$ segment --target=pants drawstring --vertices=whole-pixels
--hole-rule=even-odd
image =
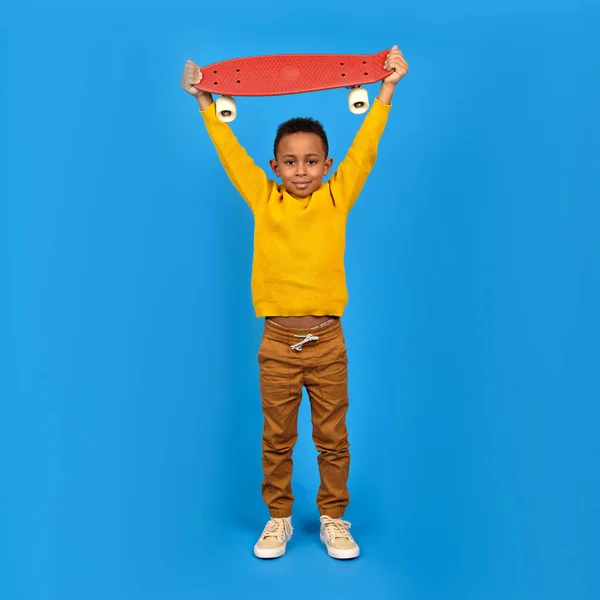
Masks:
[[[308,342],[314,341],[318,341],[319,337],[309,333],[301,341],[295,344],[290,346],[291,349],[298,351],[298,352],[302,350],[303,345]],[[304,337],[301,335],[296,335],[293,337]]]

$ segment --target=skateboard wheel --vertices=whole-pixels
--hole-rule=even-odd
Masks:
[[[361,114],[366,112],[369,107],[369,103],[368,94],[367,90],[363,88],[358,87],[350,90],[348,97],[349,109],[353,114]]]
[[[235,100],[231,97],[227,96],[222,96],[216,99],[216,110],[218,119],[223,122],[229,122],[233,121],[236,117],[236,104]]]

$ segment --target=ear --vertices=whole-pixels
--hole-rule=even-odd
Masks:
[[[278,161],[275,159],[270,159],[270,165],[274,173],[277,177],[281,177],[278,164]]]
[[[328,158],[325,160],[324,167],[324,175],[328,175],[329,172],[333,164],[333,160],[332,158]]]

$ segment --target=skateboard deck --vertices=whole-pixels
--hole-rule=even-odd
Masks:
[[[355,87],[380,81],[391,73],[383,67],[389,51],[385,50],[375,54],[292,54],[259,56],[226,60],[201,67],[202,81],[194,85],[197,89],[226,96],[271,96],[293,94],[348,87]]]

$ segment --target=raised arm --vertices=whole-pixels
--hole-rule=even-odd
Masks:
[[[188,93],[196,98],[209,135],[217,151],[220,160],[229,178],[253,211],[259,202],[267,197],[268,193],[269,182],[264,171],[258,167],[240,144],[228,124],[221,121],[217,118],[215,105],[211,94],[197,89],[193,84],[201,82],[202,76],[201,72],[196,64],[187,60],[181,80],[182,88]]]
[[[396,84],[402,79],[408,70],[408,65],[397,46],[391,49],[384,67],[394,72],[383,80],[379,94],[357,133],[351,146],[336,172],[330,179],[330,187],[336,205],[342,210],[349,212],[363,187],[376,160],[379,141],[385,128]]]

